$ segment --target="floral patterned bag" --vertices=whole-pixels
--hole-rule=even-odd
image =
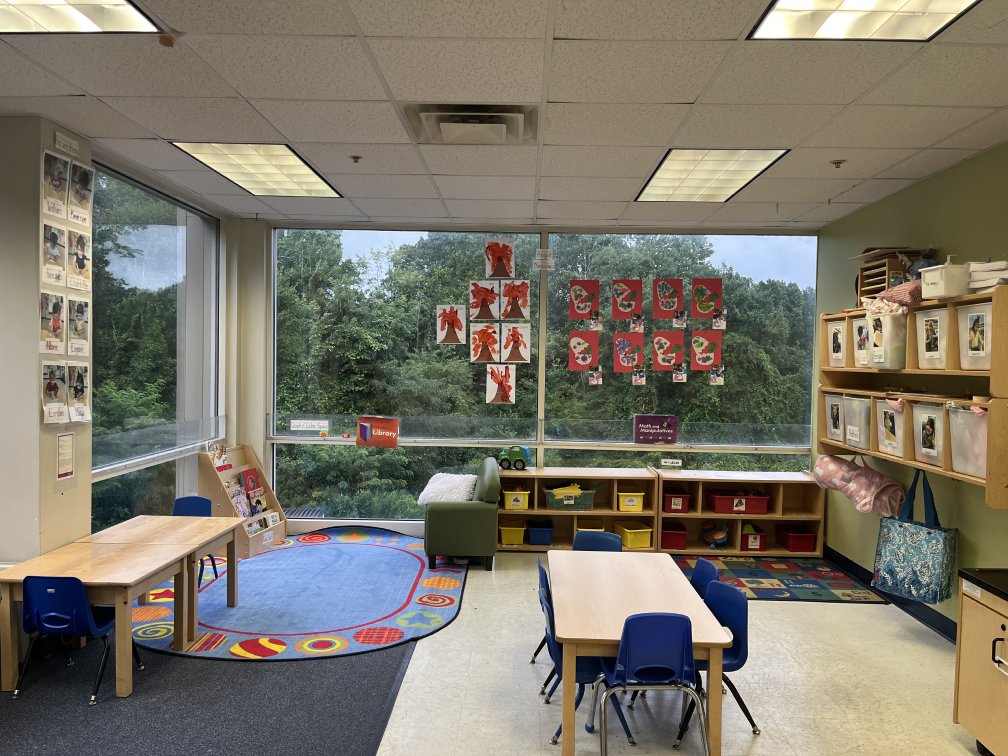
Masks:
[[[872,586],[888,593],[913,600],[934,604],[949,598],[952,594],[956,553],[957,529],[942,528],[939,522],[929,481],[923,471],[917,470],[898,516],[881,518],[878,537]],[[921,523],[912,521],[917,480],[923,477],[925,521]]]

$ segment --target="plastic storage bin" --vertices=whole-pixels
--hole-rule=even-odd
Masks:
[[[948,411],[950,430],[952,465],[955,472],[982,478],[986,478],[987,464],[987,442],[988,414],[977,415],[967,407],[949,406]]]
[[[866,397],[855,397],[843,396],[844,440],[847,445],[862,449],[868,449],[870,444],[870,427],[871,399]]]
[[[661,545],[662,549],[675,550],[685,550],[687,547],[687,531],[685,526],[680,523],[668,523],[663,526],[661,538]]]
[[[578,517],[576,525],[576,531],[605,531],[604,523],[600,520]]]
[[[663,512],[670,513],[684,513],[689,511],[690,498],[690,494],[684,492],[672,491],[668,491],[663,494],[663,501],[662,506]]]
[[[825,420],[826,434],[828,438],[840,442],[844,442],[844,417],[843,398],[841,395],[829,394],[824,394],[825,406]]]
[[[718,514],[766,514],[770,497],[762,494],[740,494],[711,494],[711,500],[714,512]]]
[[[547,508],[563,510],[578,511],[591,510],[593,505],[594,489],[582,489],[578,493],[574,487],[570,485],[547,490]]]
[[[906,360],[906,314],[877,314],[868,316],[870,335],[869,349],[870,359],[869,367],[884,369],[904,369]]]
[[[778,545],[790,552],[814,552],[816,548],[817,533],[809,532],[798,525],[784,524],[776,526],[776,538]]]
[[[547,546],[552,544],[553,522],[547,518],[546,520],[529,520],[527,525],[528,533],[528,543],[531,545],[542,545]]]
[[[644,492],[618,492],[618,510],[625,512],[639,512],[643,511],[644,497]]]
[[[958,265],[948,263],[920,269],[922,285],[922,298],[934,298],[952,297],[968,293],[968,286],[970,278],[967,265]]]
[[[943,461],[944,407],[934,404],[914,404],[912,408],[912,416],[914,427],[914,445],[915,459],[923,463],[941,466]]]
[[[876,399],[876,421],[878,445],[878,450],[883,453],[902,457],[904,445],[904,411],[894,409],[883,399]]]
[[[958,322],[960,366],[961,370],[991,370],[991,338],[994,332],[992,302],[957,308]]]
[[[641,523],[632,521],[618,521],[615,525],[615,532],[621,536],[624,548],[629,549],[643,549],[651,547],[651,540],[652,528]]]
[[[506,546],[511,545],[521,545],[524,540],[525,527],[517,525],[501,525],[499,528],[501,536],[501,544]]]
[[[916,338],[919,369],[927,370],[941,370],[946,368],[947,344],[947,309],[938,309],[919,311],[915,313],[916,321]]]
[[[752,525],[749,530],[744,526],[741,536],[741,542],[740,546],[742,551],[764,551],[767,547],[767,533]]]
[[[868,367],[870,364],[870,351],[871,337],[869,324],[867,318],[860,318],[851,320],[852,335],[851,342],[853,346],[854,364],[857,367]]]
[[[504,500],[504,510],[528,510],[529,492],[516,490],[510,491],[506,490],[503,492]]]
[[[844,320],[826,321],[827,352],[829,365],[833,367],[843,367],[845,364],[845,332],[846,328]]]

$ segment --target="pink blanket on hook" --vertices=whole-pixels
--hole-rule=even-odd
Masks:
[[[876,511],[883,516],[897,515],[905,497],[905,491],[902,486],[869,467],[857,465],[854,461],[831,455],[824,455],[817,459],[813,469],[813,475],[820,486],[841,492],[851,500],[859,511],[864,512]]]

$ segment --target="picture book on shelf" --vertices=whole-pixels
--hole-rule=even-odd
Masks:
[[[265,522],[261,519],[257,519],[252,522],[248,523],[246,526],[247,531],[250,536],[260,532],[266,528],[264,528]]]
[[[242,470],[239,474],[241,479],[242,484],[246,492],[250,492],[261,488],[261,484],[259,478],[259,472],[256,468],[251,468],[246,470]]]
[[[226,491],[238,516],[247,517],[251,515],[249,501],[244,490],[235,482],[226,486]]]
[[[273,511],[269,511],[267,514],[267,526],[272,527],[280,523],[280,513]]]
[[[248,491],[248,503],[251,514],[255,515],[264,511],[267,507],[264,498],[264,489],[260,487],[255,489]]]

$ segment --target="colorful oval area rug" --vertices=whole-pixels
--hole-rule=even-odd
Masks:
[[[237,660],[302,660],[367,652],[421,638],[445,627],[458,615],[468,568],[445,560],[429,571],[421,539],[378,528],[358,527],[334,527],[282,540],[267,551],[239,562],[238,607],[226,606],[226,562],[218,558],[218,579],[207,564],[199,597],[199,624],[195,639],[183,649],[173,648],[173,585],[171,580],[151,592],[149,604],[133,608],[133,636],[137,644],[154,650],[206,658]]]

